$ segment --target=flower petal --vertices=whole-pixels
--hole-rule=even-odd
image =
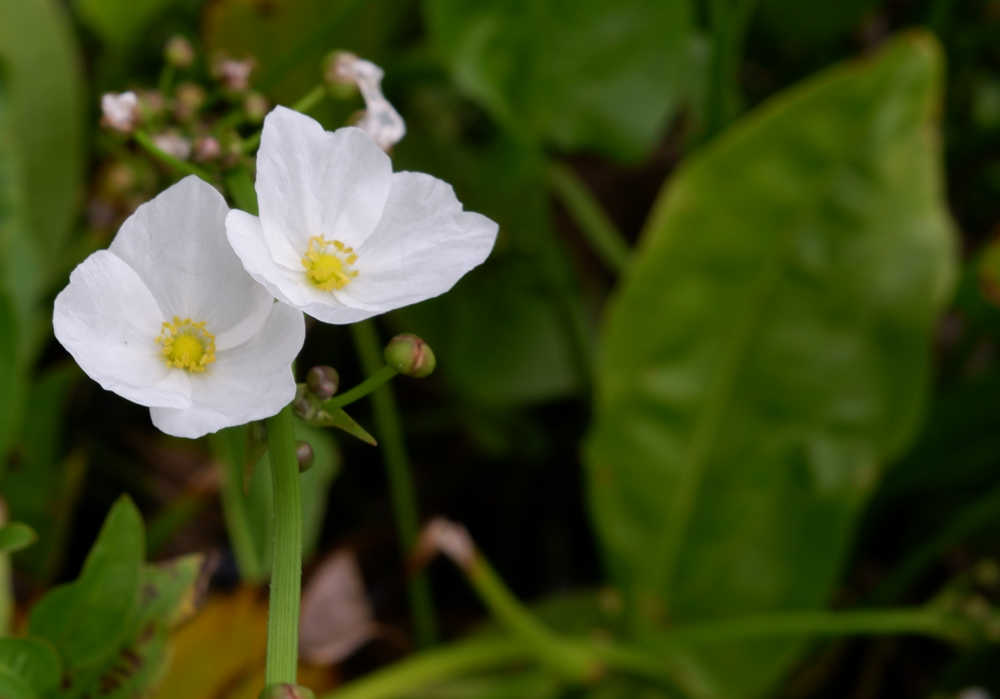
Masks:
[[[280,106],[272,110],[265,119],[257,159],[257,177],[256,188],[266,243],[272,255],[282,265],[296,270],[311,237],[316,236],[339,240],[349,246],[359,247],[376,227],[389,194],[392,166],[387,155],[360,129],[349,127],[327,133],[315,119]]]
[[[277,263],[271,255],[265,241],[263,228],[259,218],[238,210],[232,210],[226,218],[227,235],[230,243],[248,273],[277,299],[298,309],[324,322],[339,324],[351,323],[372,316],[373,312],[344,305],[331,293],[317,289],[306,281],[305,272],[301,265],[294,271]]]
[[[357,276],[348,286],[334,292],[345,304],[375,312],[383,312],[418,302],[445,293],[467,272],[484,261],[493,247],[499,226],[487,217],[463,210],[450,184],[424,173],[402,172],[393,175],[393,186],[382,218],[373,234],[358,251]]]
[[[125,221],[109,249],[128,263],[139,274],[168,318],[175,315],[205,322],[208,331],[215,335],[217,351],[235,346],[245,341],[259,329],[269,313],[272,300],[269,294],[248,276],[226,240],[225,219],[229,209],[221,195],[210,185],[197,177],[189,176],[165,190],[152,200],[142,205]]]
[[[152,294],[135,271],[125,262],[108,250],[93,253],[72,271],[69,285],[59,293],[54,303],[53,324],[55,336],[87,374],[104,388],[142,405],[182,408],[190,405],[190,388],[185,373],[169,370],[156,343],[164,316]]]
[[[275,303],[265,323],[258,333],[246,343],[216,355],[216,360],[203,374],[191,375],[192,408],[185,410],[159,408],[151,409],[151,417],[155,426],[166,433],[181,437],[196,438],[223,428],[269,417],[277,413],[295,397],[296,385],[290,365],[304,344],[305,328],[302,313],[284,304]]]

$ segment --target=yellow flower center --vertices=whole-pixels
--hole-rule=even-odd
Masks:
[[[215,337],[205,329],[205,322],[194,322],[189,318],[182,319],[175,315],[171,322],[163,322],[161,333],[155,341],[162,346],[162,355],[168,366],[198,373],[204,372],[207,366],[215,361]]]
[[[302,264],[305,269],[308,280],[319,289],[326,291],[343,288],[359,273],[351,268],[358,259],[354,250],[338,240],[328,240],[318,236],[314,236],[310,238],[307,250],[301,259]]]

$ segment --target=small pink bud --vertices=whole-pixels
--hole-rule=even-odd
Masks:
[[[262,122],[268,111],[270,105],[264,96],[256,92],[249,92],[244,99],[244,110],[251,123],[258,124]]]
[[[176,92],[174,109],[176,117],[181,121],[188,121],[199,111],[206,101],[206,94],[204,88],[197,84],[192,82],[185,82],[178,85]]]
[[[138,98],[134,92],[129,91],[120,94],[112,93],[105,93],[101,99],[102,123],[112,129],[125,133],[131,132],[135,127],[139,119],[138,104]]]
[[[214,160],[220,156],[222,151],[219,141],[213,137],[209,136],[197,138],[194,145],[194,156],[195,160],[202,162]]]
[[[249,86],[249,79],[256,63],[254,59],[249,58],[244,60],[224,59],[217,61],[214,67],[214,73],[226,88],[232,91],[239,92],[247,90]]]
[[[167,131],[153,137],[154,144],[162,151],[179,159],[186,160],[191,154],[191,143],[176,131]]]

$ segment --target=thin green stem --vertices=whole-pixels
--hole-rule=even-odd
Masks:
[[[314,87],[301,98],[291,105],[290,109],[303,113],[307,113],[321,101],[327,94],[327,88],[325,84],[321,83]],[[241,148],[244,153],[248,153],[259,147],[262,131],[257,131],[243,141]]]
[[[375,429],[377,438],[382,447],[388,476],[392,504],[404,559],[410,555],[418,535],[419,519],[415,491],[400,418],[391,386],[383,385],[372,393]],[[434,643],[437,633],[429,582],[425,573],[419,573],[408,580],[408,594],[417,645],[424,648]],[[364,321],[351,326],[354,342],[364,371],[373,376],[381,369],[383,359],[377,332],[372,321]]]
[[[393,367],[385,365],[353,388],[341,394],[336,395],[322,403],[322,408],[328,411],[344,407],[373,392],[399,374]]]
[[[725,642],[764,638],[796,636],[890,635],[913,634],[932,637],[951,642],[959,642],[968,639],[968,626],[952,613],[931,608],[883,608],[867,610],[780,612],[745,616],[714,622],[707,622],[675,627],[665,635],[670,641],[682,644],[712,642]]]
[[[163,163],[179,173],[186,174],[195,175],[207,181],[212,180],[208,173],[192,163],[182,160],[160,149],[153,141],[149,134],[140,130],[136,130],[133,135],[136,142],[150,154]]]
[[[758,0],[709,0],[709,11],[712,34],[712,50],[709,79],[706,93],[705,126],[702,141],[709,140],[724,128],[740,112],[739,68],[743,53],[743,46],[750,19]]]
[[[532,651],[518,640],[503,638],[470,640],[423,652],[349,684],[325,695],[320,699],[389,699],[405,694],[417,694],[423,688],[450,678],[459,677],[487,670],[507,667],[519,663],[528,663],[534,660]]]
[[[468,580],[496,620],[522,641],[527,646],[531,648],[542,663],[569,681],[582,684],[601,674],[601,664],[593,655],[558,636],[534,617],[507,588],[488,563],[480,554],[465,569]]]
[[[262,581],[267,574],[253,537],[244,489],[244,468],[246,463],[247,443],[247,426],[226,429],[213,436],[213,442],[221,470],[221,485],[220,494],[227,531],[239,571],[243,579],[249,582]]]
[[[572,217],[592,249],[608,268],[617,273],[623,272],[627,265],[630,255],[630,248],[622,234],[606,214],[591,192],[572,169],[558,162],[552,162],[548,169],[548,179],[550,188]]]
[[[302,536],[302,506],[293,417],[290,408],[286,407],[267,422],[274,504],[273,555],[268,623],[266,663],[266,684],[287,683],[294,684],[296,680],[298,635],[300,603]]]

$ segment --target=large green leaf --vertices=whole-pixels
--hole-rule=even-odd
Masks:
[[[833,69],[764,105],[687,163],[669,183],[648,224],[635,263],[609,307],[593,425],[587,447],[591,512],[613,576],[624,589],[637,631],[657,622],[695,621],[753,611],[815,608],[828,602],[858,515],[885,465],[910,439],[920,416],[927,379],[931,328],[953,282],[956,248],[942,196],[937,119],[941,86],[941,56],[933,38],[917,33],[895,41],[873,57]],[[716,647],[708,657],[734,695],[755,695],[779,675],[797,651],[794,642]]]
[[[106,43],[119,47],[125,47],[143,42],[148,38],[145,31],[153,20],[171,4],[174,0],[75,0],[74,6],[81,21]]]
[[[7,118],[0,121],[3,131],[0,140],[8,142],[23,199],[24,215],[18,237],[37,249],[40,257],[34,262],[61,253],[74,218],[80,193],[83,161],[83,91],[81,65],[71,27],[63,9],[56,0],[33,0],[29,2],[0,4],[0,60],[8,99]],[[47,278],[43,272],[30,279],[30,270],[21,269],[19,277],[25,292],[37,293]],[[61,265],[48,265],[61,270]]]
[[[114,655],[125,636],[137,604],[144,553],[144,532],[141,516],[130,499],[122,496],[111,510],[77,580],[53,589],[32,609],[29,621],[29,632],[51,642],[60,652],[69,672],[98,665]]]
[[[619,0],[611,4],[602,0],[482,0],[473,4],[462,0],[432,0],[425,4],[425,14],[432,40],[462,90],[477,101],[511,132],[566,148],[593,148],[617,157],[636,158],[647,152],[659,140],[667,119],[681,98],[682,82],[689,76],[693,31],[690,3],[686,0]]]

